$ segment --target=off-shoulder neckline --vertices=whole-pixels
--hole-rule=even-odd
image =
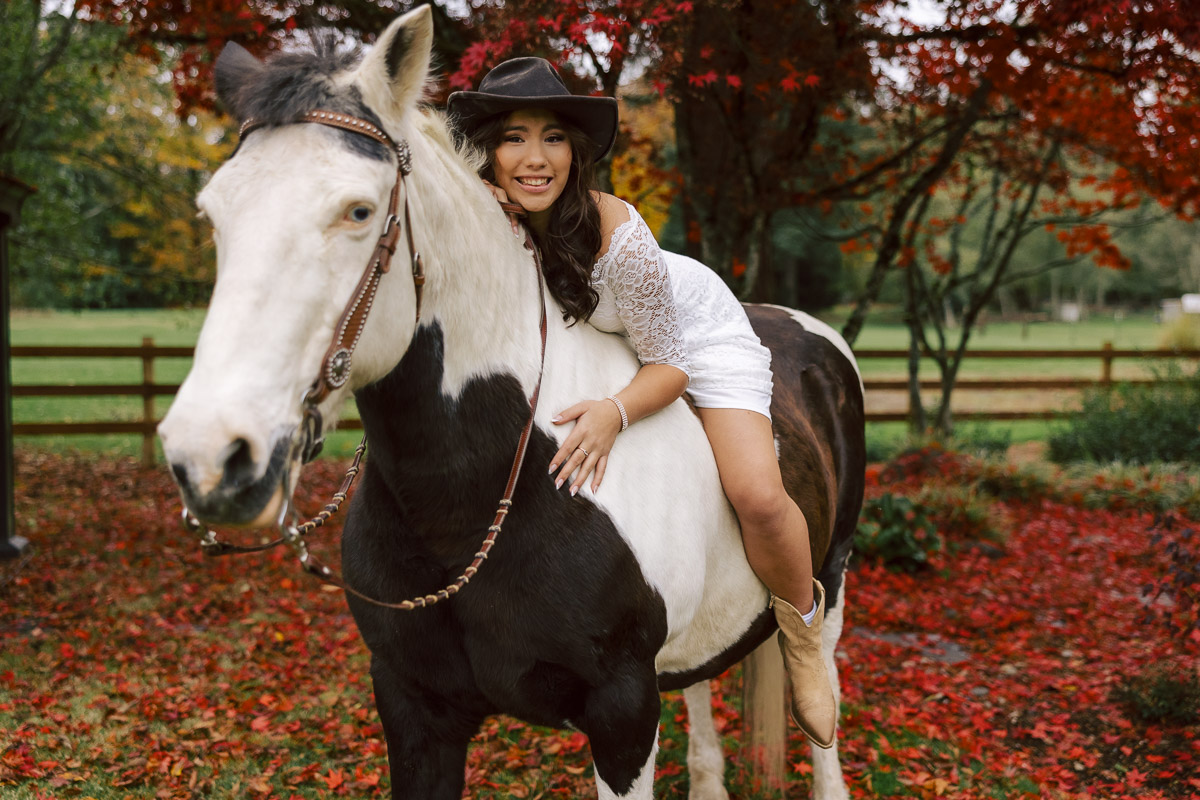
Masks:
[[[636,223],[642,219],[633,205],[621,198],[617,198],[626,206],[629,212],[629,219],[617,226],[613,231],[609,239],[609,247],[596,261],[592,271],[592,276],[595,277],[603,264],[610,260],[610,256],[616,251],[626,235],[626,229],[631,227],[636,228]]]

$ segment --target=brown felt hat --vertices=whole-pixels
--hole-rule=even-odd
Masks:
[[[525,108],[537,108],[550,110],[578,126],[596,145],[595,161],[599,161],[609,152],[615,139],[618,118],[617,103],[614,98],[576,95],[570,93],[555,68],[545,59],[533,57],[520,57],[507,60],[491,70],[480,82],[478,91],[458,91],[449,96],[448,111],[465,133],[471,135],[484,120],[498,114]]]

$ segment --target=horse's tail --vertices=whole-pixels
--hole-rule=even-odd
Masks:
[[[778,647],[777,634],[773,634],[743,661],[743,762],[752,766],[754,779],[754,796],[784,796],[787,783],[787,754],[789,729],[785,691],[786,676],[782,655]],[[839,761],[837,743],[831,749],[812,747],[814,800],[848,800],[849,796]],[[825,618],[822,630],[822,653],[831,682],[836,704],[840,705],[841,693],[837,667],[834,655],[843,628],[844,582],[840,582],[837,596]]]
[[[755,793],[780,792],[786,787],[788,730],[785,689],[786,674],[782,655],[778,645],[777,634],[773,634],[743,661],[743,722],[744,726],[743,747],[745,752],[743,762],[752,765],[756,780]]]

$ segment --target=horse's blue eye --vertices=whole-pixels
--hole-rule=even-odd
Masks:
[[[369,206],[360,206],[353,207],[349,214],[350,219],[355,222],[360,223],[368,221],[372,214],[372,210]]]

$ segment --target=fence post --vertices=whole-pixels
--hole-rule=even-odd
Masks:
[[[153,467],[155,460],[154,437],[152,425],[155,419],[153,386],[154,382],[154,357],[151,351],[155,345],[152,337],[143,337],[142,369],[143,373],[142,387],[143,405],[143,421],[146,426],[142,434],[142,443],[141,462],[144,467]]]
[[[13,444],[13,426],[10,351],[11,342],[9,320],[10,296],[7,231],[19,223],[19,210],[24,200],[35,189],[0,173],[0,314],[4,315],[0,323],[0,560],[20,557],[29,544],[26,538],[16,535]]]
[[[1112,369],[1114,357],[1112,354],[1114,344],[1110,341],[1105,341],[1101,347],[1106,353],[1102,357],[1102,372],[1101,381],[1106,387],[1112,383]]]

